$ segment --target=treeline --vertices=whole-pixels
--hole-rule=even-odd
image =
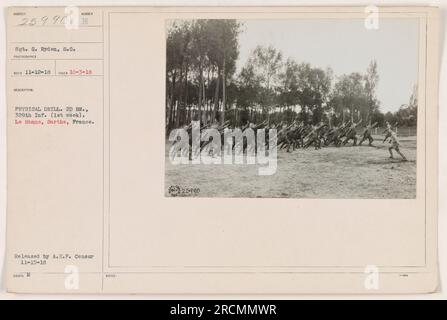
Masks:
[[[256,123],[264,121],[271,123],[290,123],[295,120],[313,123],[324,121],[336,125],[348,120],[362,121],[363,123],[378,122],[381,127],[385,121],[411,126],[416,124],[417,114],[417,101],[416,86],[407,106],[403,105],[397,112],[383,114],[380,110],[380,103],[375,95],[379,78],[376,61],[372,60],[364,74],[357,72],[335,78],[330,68],[323,69],[312,66],[308,63],[300,63],[290,58],[285,59],[280,51],[272,47],[256,47],[241,70],[236,75],[236,65],[239,55],[238,37],[243,25],[235,20],[187,20],[173,22],[168,28],[167,43],[166,86],[166,122],[167,130],[189,124],[191,120],[200,120],[204,123],[223,123],[229,120],[232,126],[241,126],[248,121]]]

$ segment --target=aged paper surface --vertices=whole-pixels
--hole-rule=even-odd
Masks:
[[[434,292],[437,287],[437,153],[438,9],[427,7],[382,7],[366,12],[364,7],[32,7],[15,7],[7,9],[8,189],[7,279],[10,292],[57,293],[99,292],[108,293],[411,293]],[[239,129],[256,137],[256,142],[251,146],[250,139],[232,142],[226,150],[226,131]],[[237,148],[246,161],[237,163]],[[234,149],[234,156],[224,160],[225,153]]]

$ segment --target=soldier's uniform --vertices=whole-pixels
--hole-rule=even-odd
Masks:
[[[309,141],[307,145],[309,146],[313,144],[315,145],[315,150],[320,149],[321,147],[320,132],[319,134],[318,128],[313,128],[310,134]]]
[[[296,129],[294,133],[294,144],[296,148],[302,148],[304,145],[304,133],[305,129],[303,124],[300,124]]]
[[[338,127],[334,127],[331,132],[329,137],[327,141],[327,145],[331,144],[329,143],[335,143],[333,144],[337,147],[339,147],[341,142],[340,135],[340,128]]]
[[[359,141],[359,145],[363,145],[361,144],[366,140],[370,141],[369,142],[369,146],[372,146],[372,143],[374,140],[371,134],[371,133],[373,126],[369,125],[365,128],[363,135],[363,136],[360,142]]]
[[[352,138],[353,142],[353,146],[356,146],[357,144],[357,140],[356,126],[355,124],[351,125],[351,126],[346,134],[346,138],[343,143],[345,146]]]
[[[287,152],[290,152],[290,147],[292,147],[292,150],[295,151],[295,144],[294,140],[295,136],[295,132],[297,129],[294,125],[291,129],[286,132],[285,137],[285,142],[287,145]]]
[[[385,136],[383,142],[384,142],[389,138],[390,138],[392,130],[391,127],[387,121],[387,128],[384,130],[383,134],[385,134]]]
[[[406,157],[403,154],[400,150],[399,147],[400,147],[400,143],[398,139],[396,134],[393,131],[389,130],[389,135],[391,146],[387,149],[389,149],[390,157],[392,159],[394,158],[393,155],[392,151],[393,149],[402,157],[404,161],[407,161]]]

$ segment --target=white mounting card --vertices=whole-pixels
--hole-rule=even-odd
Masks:
[[[284,294],[319,293],[426,293],[438,290],[437,236],[438,46],[438,9],[433,7],[358,7],[11,7],[7,9],[7,74],[8,146],[7,279],[9,292],[27,293]]]

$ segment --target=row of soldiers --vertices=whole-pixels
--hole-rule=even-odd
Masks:
[[[316,125],[307,125],[302,122],[298,124],[295,120],[291,125],[280,125],[278,133],[278,145],[280,149],[286,148],[286,152],[290,152],[291,147],[294,151],[297,148],[306,148],[313,146],[317,149],[321,149],[322,145],[326,147],[332,144],[336,147],[344,146],[352,140],[353,146],[356,146],[358,141],[357,132],[357,128],[362,122],[362,120],[356,122],[352,120],[342,123],[341,125],[330,126],[322,122]],[[385,135],[383,142],[389,140],[391,145],[388,149],[390,154],[390,158],[394,158],[392,150],[395,150],[402,158],[404,161],[408,161],[399,148],[400,144],[395,131],[388,121],[386,127],[382,134]],[[372,146],[374,139],[372,135],[373,130],[379,124],[376,122],[371,125],[371,121],[364,129],[361,135],[358,145],[362,145],[366,141],[368,141],[368,145]]]
[[[352,121],[345,122],[338,126],[330,126],[322,122],[316,125],[307,125],[294,121],[290,126],[281,125],[278,134],[278,145],[280,149],[286,148],[287,152],[290,152],[290,149],[302,148],[306,148],[313,146],[317,149],[321,149],[322,145],[326,147],[332,144],[336,147],[344,146],[352,140],[353,146],[356,146],[358,141],[357,132],[357,127],[361,124],[362,120],[356,122]],[[394,158],[392,150],[394,150],[401,156],[404,161],[408,161],[400,150],[400,143],[397,137],[396,131],[392,127],[389,122],[386,122],[386,127],[382,134],[385,135],[383,142],[389,140],[391,145],[388,149],[390,154],[390,158]],[[357,145],[361,145],[368,140],[368,145],[372,146],[374,139],[372,135],[373,129],[377,127],[377,122],[371,124],[371,121],[364,129],[360,137],[360,141]]]
[[[319,149],[323,146],[328,146],[332,144],[337,147],[345,145],[352,140],[354,146],[357,145],[358,140],[357,135],[357,127],[362,123],[361,119],[359,122],[351,121],[346,122],[338,126],[330,126],[322,122],[316,125],[293,122],[290,126],[282,125],[279,126],[278,136],[279,138],[278,145],[282,148],[287,148],[287,152],[290,152],[290,147],[294,150],[297,148],[307,148],[313,145],[315,149]],[[362,145],[364,141],[368,140],[370,147],[374,139],[372,136],[372,131],[377,125],[377,121],[376,123],[367,125],[362,135],[359,145]]]
[[[351,120],[338,125],[329,125],[323,122],[314,125],[302,122],[294,121],[288,125],[283,123],[273,124],[268,126],[267,121],[257,124],[252,123],[247,121],[245,125],[240,128],[242,132],[249,127],[255,131],[268,127],[277,130],[277,141],[278,149],[286,149],[287,152],[300,148],[305,149],[312,146],[316,149],[320,149],[332,145],[339,147],[346,145],[352,141],[352,146],[361,145],[367,140],[370,147],[374,140],[372,135],[373,129],[377,127],[377,122],[367,124],[359,138],[357,136],[357,128],[361,125],[362,120],[356,122]],[[382,134],[385,136],[383,142],[389,140],[391,145],[388,149],[390,154],[390,158],[394,158],[392,150],[396,151],[404,161],[408,161],[400,149],[400,143],[397,137],[396,130],[386,121],[386,127]],[[208,128],[212,128],[217,129],[221,134],[223,143],[224,130],[230,127],[228,121],[221,125],[216,123],[202,125],[201,130]],[[208,145],[210,141],[201,142],[200,150]],[[192,126],[183,127],[190,133]],[[268,130],[266,133],[266,146],[268,146]]]

